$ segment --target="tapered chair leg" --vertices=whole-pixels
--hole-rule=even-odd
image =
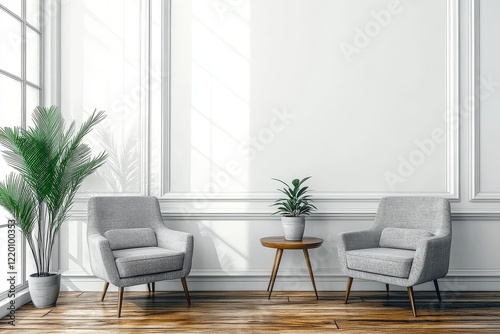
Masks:
[[[118,308],[117,317],[120,318],[121,314],[122,304],[124,292],[124,287],[119,287],[119,289],[118,294],[119,292],[118,299]]]
[[[410,301],[412,310],[414,317],[417,317],[417,313],[415,305],[414,294],[413,289],[412,287],[408,287],[407,290],[408,290],[408,294]]]
[[[103,301],[106,295],[107,290],[109,286],[109,283],[108,282],[104,282],[104,285],[101,297],[101,301]]]
[[[344,303],[347,304],[351,288],[353,279],[352,277],[348,277],[346,289],[346,291]]]
[[[436,292],[439,302],[443,301],[442,300],[440,292],[438,283],[437,279],[433,281],[434,283],[435,288]]]
[[[148,292],[151,293],[151,287],[150,283],[147,284]]]
[[[386,288],[386,293],[389,293],[389,284],[385,284]]]
[[[152,282],[151,285],[151,291],[154,295],[155,291],[155,282]]]
[[[184,276],[181,280],[183,287],[184,292],[187,300],[188,305],[191,305],[191,302],[188,288],[187,284],[186,279]]]

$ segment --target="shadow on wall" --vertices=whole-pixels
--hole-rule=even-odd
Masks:
[[[140,192],[140,187],[139,140],[138,136],[128,136],[121,146],[119,145],[112,134],[107,132],[100,127],[97,132],[97,140],[108,153],[108,158],[106,163],[95,174],[90,177],[89,187],[95,192],[96,187],[102,191],[114,193],[136,193]]]
[[[247,268],[249,261],[248,255],[244,254],[247,250],[247,243],[238,239],[238,234],[234,234],[234,230],[228,229],[226,224],[234,224],[235,222],[226,221],[222,222],[206,221],[188,221],[164,221],[167,227],[176,230],[181,230],[193,234],[195,242],[195,248],[193,260],[193,268],[201,270],[209,270],[214,271]],[[232,237],[223,234],[228,232]],[[241,235],[242,239],[246,236]]]

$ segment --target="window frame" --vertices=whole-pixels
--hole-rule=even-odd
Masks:
[[[21,24],[21,77],[0,68],[0,74],[21,83],[21,127],[26,129],[28,116],[27,105],[27,86],[36,89],[39,91],[38,105],[44,105],[44,55],[45,43],[44,28],[45,24],[44,11],[45,0],[39,0],[38,17],[37,15],[39,29],[27,21],[27,0],[21,0],[21,17],[0,3],[0,10],[14,19]],[[38,57],[39,63],[38,84],[31,82],[27,79],[27,34],[29,28],[38,35],[38,44],[39,42]],[[20,239],[22,244],[16,246],[16,260],[18,277],[17,278],[20,283],[16,285],[16,293],[28,287],[26,268],[26,255],[29,251],[26,244],[26,240],[23,235]],[[6,299],[8,294],[8,290],[4,291],[0,291],[0,301]],[[0,230],[7,227],[7,222],[0,222]],[[16,228],[16,234],[21,232]],[[7,268],[1,268],[0,270],[7,270]]]

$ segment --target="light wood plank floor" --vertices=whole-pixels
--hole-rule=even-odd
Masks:
[[[343,304],[343,292],[320,292],[320,301],[315,300],[313,292],[275,292],[269,301],[265,292],[195,292],[191,292],[192,306],[187,306],[182,292],[157,292],[154,296],[144,292],[126,292],[123,303],[122,318],[116,318],[117,292],[108,292],[105,302],[100,302],[100,292],[61,292],[57,307],[46,309],[36,309],[30,303],[17,310],[15,327],[8,326],[5,318],[0,321],[0,333],[166,333],[208,333],[289,333],[293,332],[308,333],[324,333],[341,331],[349,333],[500,333],[500,292],[464,292],[460,293],[442,292],[443,302],[439,303],[433,292],[415,292],[416,302],[419,313],[419,318],[413,318],[406,292],[376,292],[352,291],[349,305]]]

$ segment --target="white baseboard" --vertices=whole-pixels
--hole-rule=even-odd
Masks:
[[[260,270],[233,270],[229,271],[213,270],[193,270],[187,279],[190,291],[256,291],[265,290],[269,281],[269,272]],[[500,271],[494,270],[451,270],[448,276],[439,280],[441,291],[485,291],[498,290],[500,286]],[[102,291],[103,281],[85,272],[62,272],[61,291]],[[313,289],[307,273],[298,273],[285,269],[279,272],[274,290],[305,291]],[[345,291],[346,277],[339,272],[317,270],[314,275],[318,291]],[[354,280],[352,289],[364,291],[385,290],[385,284],[361,280]],[[156,287],[157,291],[182,291],[182,286],[179,280],[157,282]],[[418,291],[434,291],[434,285],[430,282],[414,287]],[[147,291],[146,285],[127,288],[131,291]],[[391,287],[391,290],[406,290],[399,287]]]

